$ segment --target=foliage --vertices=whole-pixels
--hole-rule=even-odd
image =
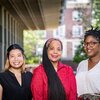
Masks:
[[[44,43],[42,39],[43,39],[44,33],[44,31],[24,31],[24,47],[26,58],[26,63],[29,64],[34,64],[39,63],[41,59],[40,56],[41,55],[36,55],[37,53],[37,49],[38,45],[41,46],[39,45],[43,45],[43,43]]]
[[[33,56],[35,57],[32,56],[28,58],[27,56],[26,63],[27,64],[35,64],[40,63],[40,59],[41,60],[39,56]]]
[[[93,17],[93,24],[95,27],[100,26],[100,0],[92,0],[93,10],[92,8],[93,11],[93,15],[92,13]]]
[[[83,47],[83,43],[82,40],[79,46],[78,46],[76,51],[75,54],[74,59],[73,57],[73,62],[78,63],[83,60],[86,59],[87,59],[87,57],[84,51]]]

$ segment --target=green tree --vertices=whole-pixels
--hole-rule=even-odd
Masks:
[[[78,63],[83,60],[88,58],[87,57],[87,56],[84,51],[83,47],[83,43],[82,40],[79,46],[78,46],[76,51],[75,54],[74,59],[73,57],[73,62]]]
[[[43,40],[44,31],[24,31],[24,47],[26,58],[26,63],[29,64],[39,63],[41,58],[40,59],[40,55],[36,55],[37,47],[37,46],[41,44],[42,45],[44,43]]]
[[[92,8],[93,12],[93,24],[96,28],[96,26],[100,26],[100,0],[92,0],[92,4],[93,10]]]

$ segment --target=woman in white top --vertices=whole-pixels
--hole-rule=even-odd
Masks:
[[[88,57],[88,59],[87,60],[83,60],[83,61],[79,63],[77,70],[76,76],[77,86],[78,97],[79,97],[84,94],[93,94],[98,93],[99,95],[100,91],[100,30],[98,30],[98,28],[93,29],[93,28],[87,31],[86,32],[84,37],[84,41],[83,46],[84,44],[84,50],[86,53]]]

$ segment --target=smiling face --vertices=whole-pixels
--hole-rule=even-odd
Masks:
[[[97,40],[96,38],[91,35],[87,36],[84,42],[84,49],[86,53],[89,57],[94,57],[100,55],[100,44]]]
[[[61,57],[62,53],[62,46],[60,42],[61,41],[55,40],[53,40],[49,45],[47,53],[48,53],[48,57],[52,63],[57,63]]]
[[[15,69],[20,69],[22,66],[24,62],[24,58],[22,52],[18,49],[14,49],[10,51],[9,56],[9,62],[11,67]]]

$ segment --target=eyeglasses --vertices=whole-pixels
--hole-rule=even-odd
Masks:
[[[100,42],[84,42],[83,45],[85,47],[89,46],[93,47]]]

